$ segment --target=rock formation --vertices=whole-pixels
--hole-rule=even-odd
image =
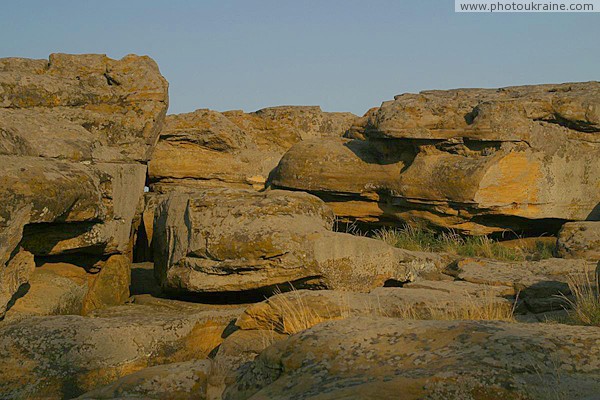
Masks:
[[[574,399],[592,398],[598,394],[600,335],[597,328],[585,327],[554,326],[551,330],[542,324],[520,325],[503,322],[477,321],[414,321],[389,318],[362,318],[324,323],[270,347],[242,372],[236,383],[227,389],[224,398],[228,400],[263,399],[399,398],[406,399],[542,399],[563,396]]]
[[[332,232],[333,215],[321,200],[308,194],[274,190],[261,193],[246,190],[224,189],[208,189],[192,194],[174,194],[160,204],[155,219],[153,237],[155,252],[155,270],[162,285],[172,290],[198,292],[216,292],[239,291],[273,287],[291,282],[297,285],[364,290],[383,285],[386,280],[409,281],[420,271],[435,269],[442,259],[434,254],[412,252],[395,248],[374,239]]]
[[[600,261],[600,221],[587,221],[583,222],[572,222],[564,224],[561,229],[558,236],[557,250],[558,256],[566,258],[586,258],[592,260]]]
[[[0,399],[218,399],[339,398],[592,399],[600,390],[598,287],[600,268],[600,84],[596,82],[489,89],[435,91],[401,95],[358,118],[352,114],[323,112],[319,107],[282,106],[252,112],[203,110],[167,117],[167,83],[151,58],[131,55],[115,61],[103,55],[52,54],[48,60],[0,59]],[[506,233],[554,233],[497,242],[490,237],[472,238],[456,234]],[[406,223],[456,231],[438,236],[428,230],[391,230]],[[434,249],[440,253],[407,250]]]
[[[157,146],[149,166],[149,175],[152,190],[158,192],[167,192],[176,187],[188,189],[210,187],[222,187],[263,189],[271,171],[276,167],[283,154],[294,144],[304,140],[332,137],[341,137],[357,117],[350,113],[323,113],[319,107],[302,107],[284,106],[263,109],[253,113],[245,113],[241,111],[232,111],[221,113],[206,109],[198,110],[192,113],[168,116]]]
[[[0,318],[19,286],[26,283],[35,266],[33,258],[75,253],[98,256],[105,261],[110,254],[130,254],[135,224],[146,177],[146,163],[159,135],[168,104],[166,80],[161,76],[155,63],[149,57],[127,56],[120,60],[113,60],[103,55],[80,55],[52,54],[48,61],[13,58],[0,59],[0,269]]]
[[[600,168],[600,82],[512,87],[501,89],[466,89],[401,95],[370,112],[362,119],[362,131],[355,125],[351,130],[351,137],[366,137],[365,141],[357,139],[317,140],[298,143],[283,157],[271,181],[277,187],[311,192],[325,199],[339,217],[371,223],[421,223],[473,234],[481,234],[511,230],[519,232],[556,232],[565,221],[598,219]]]

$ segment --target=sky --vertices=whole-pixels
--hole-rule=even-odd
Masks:
[[[19,0],[0,3],[0,57],[47,58],[50,53],[102,53],[116,59],[131,53],[152,56],[170,83],[170,113],[189,112],[199,108],[220,110],[242,109],[248,112],[275,105],[320,105],[324,111],[350,111],[359,115],[398,94],[423,90],[465,87],[498,87],[511,85],[600,80],[600,13],[490,14],[454,13],[454,0],[319,0],[198,0],[194,1],[112,0],[53,0],[35,1]]]

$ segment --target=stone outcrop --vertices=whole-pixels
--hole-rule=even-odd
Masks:
[[[600,261],[600,221],[587,221],[583,222],[573,222],[564,224],[559,233],[557,243],[557,252],[558,256],[566,258],[584,258],[586,259]]]
[[[168,116],[157,146],[149,165],[149,173],[152,191],[167,192],[175,187],[187,189],[210,187],[222,187],[263,189],[271,171],[275,168],[283,154],[294,144],[303,140],[330,137],[341,137],[357,116],[349,113],[334,113],[322,112],[319,107],[283,106],[263,109],[253,113],[238,111],[219,112],[205,109],[186,114],[172,115]]]
[[[374,239],[331,232],[334,216],[321,200],[308,194],[274,190],[263,192],[228,189],[209,189],[192,194],[174,193],[159,206],[155,219],[153,237],[156,274],[163,286],[174,291],[215,292],[239,291],[266,288],[288,283],[318,287],[341,288],[360,291],[383,285],[386,280],[409,281],[421,270],[433,269],[440,264],[441,257],[433,254],[412,252],[395,248]]]
[[[567,306],[566,300],[571,293],[569,282],[570,278],[585,274],[591,277],[595,274],[596,263],[583,260],[568,260],[555,258],[532,262],[506,262],[482,259],[466,259],[458,261],[446,269],[447,273],[458,279],[473,283],[497,286],[503,286],[510,289],[510,294],[518,297],[529,312],[539,313],[547,311],[560,310]]]
[[[212,364],[210,360],[194,360],[185,362],[161,365],[147,368],[126,376],[104,387],[89,392],[77,398],[90,400],[129,399],[134,400],[138,399],[151,400],[173,399],[180,400],[216,400],[221,398],[217,395],[223,390],[220,386],[216,388],[211,385]]]
[[[227,309],[175,302],[167,306],[131,305],[109,308],[85,317],[72,315],[62,316],[32,317],[0,326],[0,397],[37,399],[72,398],[110,383],[124,376],[154,365],[181,362],[205,358],[222,340],[224,329],[241,313],[239,309]]]
[[[106,261],[90,259],[85,261],[79,260],[78,265],[62,262],[50,262],[42,264],[34,269],[21,296],[18,292],[10,309],[5,316],[5,321],[11,321],[33,315],[50,315],[87,314],[97,309],[125,303],[129,298],[130,274],[130,263],[128,258],[123,255],[117,254],[109,257]]]
[[[161,75],[155,62],[148,57],[129,55],[120,60],[113,60],[104,55],[95,54],[83,55],[51,54],[48,60],[35,60],[19,58],[0,58],[0,154],[65,159],[76,161],[92,160],[100,162],[112,162],[147,161],[160,132],[168,104],[166,80]]]
[[[62,256],[66,254],[90,254],[107,259],[110,255],[131,253],[134,228],[138,222],[146,175],[146,163],[160,133],[168,104],[167,83],[151,58],[129,55],[120,60],[113,60],[103,55],[78,55],[52,54],[48,60],[34,60],[15,58],[0,59],[0,266],[3,270],[0,283],[0,310],[4,310],[8,299],[14,295],[20,284],[26,283],[33,270],[24,268],[11,275],[8,271],[14,268],[14,257],[24,251],[37,257]]]
[[[245,309],[236,322],[236,326],[243,330],[262,332],[274,332],[280,334],[293,334],[325,321],[357,318],[359,316],[383,316],[404,319],[435,319],[444,314],[446,320],[451,316],[463,317],[476,310],[497,309],[507,316],[511,314],[514,299],[505,288],[465,282],[445,281],[419,281],[400,288],[390,287],[375,289],[369,293],[346,292],[333,290],[301,290],[277,294],[260,303],[252,305]],[[263,333],[264,337],[270,337]]]
[[[330,139],[299,142],[284,155],[271,181],[276,187],[309,191],[325,199],[339,217],[370,223],[422,223],[472,234],[482,234],[511,230],[521,232],[556,232],[564,222],[574,220],[599,220],[600,167],[596,160],[600,157],[600,82],[514,87],[499,89],[464,89],[400,95],[368,114],[352,128],[347,136],[367,139]]]
[[[528,324],[484,321],[416,321],[387,318],[363,318],[323,323],[266,349],[255,361],[243,369],[236,383],[228,387],[223,398],[229,400],[264,399],[400,398],[407,399],[546,399],[556,397],[576,399],[590,399],[596,396],[600,377],[600,333],[596,327],[574,327],[563,325]]]

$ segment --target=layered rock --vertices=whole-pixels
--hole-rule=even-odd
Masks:
[[[596,396],[600,377],[600,334],[597,328],[560,325],[529,324],[483,321],[416,321],[371,317],[365,317],[321,324],[268,348],[255,361],[242,371],[237,381],[226,390],[224,399],[326,399],[339,398],[468,399],[545,399],[555,397],[566,397],[574,399],[589,399]]]
[[[309,286],[363,290],[382,285],[390,279],[402,282],[410,280],[421,270],[433,269],[440,261],[440,257],[432,254],[411,252],[395,248],[374,239],[331,232],[334,216],[321,200],[308,194],[273,190],[264,192],[227,189],[209,189],[191,194],[173,194],[159,206],[155,219],[153,238],[155,253],[155,271],[163,286],[176,291],[207,292],[228,292],[272,287],[290,282]]]
[[[327,137],[340,137],[350,127],[356,116],[349,113],[323,113],[319,107],[291,106],[283,106],[263,109],[253,113],[246,113],[239,111],[219,112],[203,109],[187,114],[171,115],[166,118],[165,126],[149,166],[149,173],[152,191],[167,192],[176,187],[183,188],[224,187],[261,189],[265,187],[265,182],[283,154],[294,144],[303,140]]]
[[[166,80],[161,76],[157,66],[150,58],[131,55],[119,60],[113,60],[103,55],[80,55],[52,54],[48,60],[35,60],[12,58],[0,59],[0,266],[3,270],[0,291],[11,297],[19,287],[14,282],[27,283],[27,274],[7,274],[14,256],[25,251],[37,257],[60,256],[73,253],[99,255],[105,259],[114,254],[127,254],[131,252],[133,232],[138,220],[146,175],[146,163],[160,132],[168,104]],[[3,294],[0,309],[4,309],[6,302]]]
[[[363,137],[367,139],[335,139],[308,141],[295,144],[282,159],[271,180],[276,187],[308,191],[323,197],[342,218],[371,223],[422,223],[473,234],[482,234],[509,230],[531,232],[556,232],[564,221],[600,219],[597,206],[600,202],[600,166],[596,161],[600,156],[600,82],[514,87],[500,89],[465,89],[401,95],[370,112],[362,119],[362,132],[356,124],[350,131],[350,137]]]
[[[359,316],[384,316],[405,319],[449,319],[453,316],[460,320],[476,314],[477,310],[498,310],[496,318],[510,319],[514,299],[505,288],[465,282],[449,281],[419,281],[400,288],[393,287],[378,288],[368,293],[347,292],[332,290],[301,290],[277,294],[260,303],[249,306],[235,323],[242,331],[275,332],[270,336],[263,333],[265,338],[271,337],[278,339],[278,334],[293,334],[304,330],[325,321],[355,318]]]
[[[110,162],[147,161],[159,134],[168,104],[166,80],[161,75],[155,62],[148,57],[129,55],[120,60],[113,60],[104,55],[95,54],[83,55],[51,54],[48,60],[35,60],[19,58],[0,59],[0,127],[1,136],[0,154],[66,159],[79,161],[88,160]]]
[[[219,345],[226,327],[240,314],[241,310],[231,308],[225,309],[200,305],[172,302],[166,306],[154,305],[131,305],[109,308],[85,317],[73,315],[61,316],[33,317],[0,326],[0,398],[50,399],[73,398],[84,393],[104,386],[120,378],[154,365],[184,362],[205,358]]]
[[[564,224],[559,233],[557,243],[557,252],[558,256],[566,258],[583,258],[600,261],[600,221],[588,221],[586,222],[573,222]]]

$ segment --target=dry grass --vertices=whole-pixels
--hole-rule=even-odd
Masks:
[[[307,329],[321,322],[333,319],[336,319],[332,313],[328,312],[324,315],[319,314],[304,301],[300,291],[297,291],[292,285],[292,290],[283,295],[279,289],[275,291],[275,295],[269,299],[269,303],[279,317],[278,321],[275,321],[272,328],[274,331],[286,334],[293,334]],[[338,320],[341,317],[341,313],[338,313]]]
[[[536,243],[535,249],[531,250],[516,248],[510,248],[503,246],[498,242],[486,236],[462,236],[452,232],[437,233],[427,229],[407,225],[399,229],[383,228],[374,232],[373,237],[381,240],[395,247],[416,251],[445,252],[468,257],[481,257],[509,261],[520,261],[530,259],[542,259],[552,257],[554,248],[546,243],[541,241]]]
[[[484,295],[484,297],[478,301],[473,297],[467,294],[464,301],[456,304],[447,304],[435,303],[424,305],[407,305],[399,306],[397,311],[393,316],[405,319],[428,320],[467,320],[490,321],[500,321],[515,322],[514,315],[516,300],[512,305],[505,302],[500,302],[490,293]]]
[[[351,306],[349,296],[341,294],[337,302],[330,304],[330,307],[320,307],[318,312],[302,297],[302,292],[293,289],[284,295],[280,294],[268,299],[277,316],[277,321],[273,321],[271,329],[284,334],[292,334],[303,331],[317,324],[325,321],[345,319],[358,316],[381,316],[402,319],[429,320],[491,320],[515,322],[514,315],[516,301],[512,304],[499,301],[492,292],[486,293],[481,297],[473,297],[466,293],[464,300],[449,304],[432,301],[431,304],[416,304],[406,303],[390,307],[382,306],[378,297],[369,300],[363,304]]]
[[[569,304],[571,309],[568,312],[568,318],[567,323],[592,326],[600,326],[600,272],[590,271],[586,271],[578,274],[570,274],[568,278],[568,284],[573,298],[569,298],[563,296]]]

